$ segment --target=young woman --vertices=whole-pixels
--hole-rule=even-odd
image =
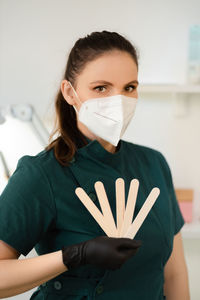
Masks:
[[[4,298],[19,294],[38,286],[37,290],[32,294],[31,299],[69,299],[140,300],[189,300],[188,278],[180,230],[184,223],[175,195],[170,169],[163,155],[158,151],[151,148],[125,141],[121,138],[133,116],[138,98],[138,64],[137,53],[134,47],[126,38],[115,32],[102,31],[92,33],[77,41],[70,52],[63,80],[55,102],[57,120],[51,138],[57,133],[57,137],[42,151],[34,156],[26,155],[19,159],[17,167],[0,197],[0,297]],[[115,180],[120,177],[124,179],[126,200],[130,182],[134,178],[138,179],[140,184],[134,214],[134,219],[154,186],[160,188],[160,194],[134,239],[115,237],[108,237],[74,192],[77,187],[82,187],[100,210],[99,202],[94,188],[95,181],[102,181],[107,194],[114,218],[116,219]],[[35,247],[38,257],[17,260],[20,254],[26,255]]]

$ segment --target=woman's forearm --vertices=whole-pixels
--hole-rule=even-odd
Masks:
[[[0,260],[0,299],[13,296],[19,294],[23,293],[53,278],[66,271],[67,267],[63,264],[62,257],[62,251],[60,250],[58,251],[31,258],[23,259],[14,259]]]
[[[164,289],[164,293],[166,297],[166,300],[190,300],[189,287],[187,272],[182,274],[173,276],[172,277],[165,280]]]

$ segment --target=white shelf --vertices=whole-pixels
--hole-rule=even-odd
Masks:
[[[200,222],[195,222],[197,223],[185,223],[181,230],[181,231],[183,238],[192,239],[200,239]]]
[[[196,94],[200,93],[200,85],[184,84],[140,84],[138,87],[138,92],[145,93],[177,93],[192,94]]]

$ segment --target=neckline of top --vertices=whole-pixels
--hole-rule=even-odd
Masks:
[[[77,152],[80,153],[88,152],[89,151],[91,153],[97,153],[100,157],[104,158],[108,158],[113,159],[118,158],[121,154],[123,150],[124,142],[124,141],[120,139],[117,146],[117,151],[113,153],[110,152],[105,149],[100,143],[97,139],[92,140],[88,138],[88,137],[84,135],[86,139],[88,142],[88,144],[82,147],[77,149]]]

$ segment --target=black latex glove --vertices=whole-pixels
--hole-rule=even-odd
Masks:
[[[108,269],[114,270],[120,268],[123,263],[132,256],[135,255],[138,249],[142,243],[140,240],[136,240],[128,238],[119,238],[104,236],[100,236],[80,243],[62,247],[62,253],[63,263],[67,266],[68,270],[81,265],[90,264]]]

